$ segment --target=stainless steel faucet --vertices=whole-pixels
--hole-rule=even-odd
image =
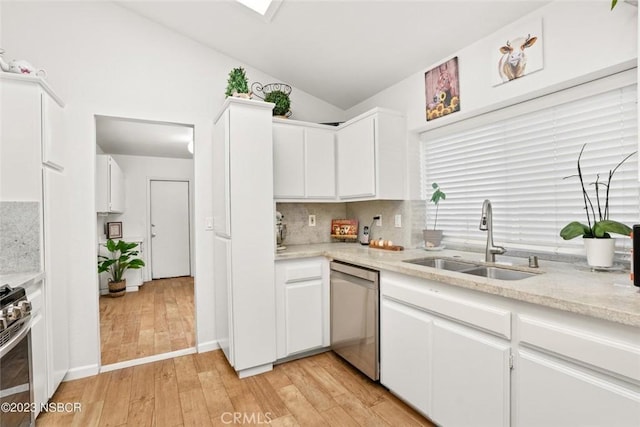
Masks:
[[[504,254],[507,250],[503,247],[494,245],[493,238],[492,209],[491,201],[487,199],[483,201],[481,221],[479,229],[483,231],[487,231],[487,240],[485,254],[485,262],[495,262],[495,254]]]

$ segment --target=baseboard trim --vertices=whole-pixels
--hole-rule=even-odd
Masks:
[[[240,379],[260,374],[273,370],[273,363],[267,363],[269,364],[260,365],[258,366],[237,371],[238,376]]]
[[[190,347],[192,348],[183,349],[136,359],[105,365],[101,367],[99,372],[103,373],[149,363],[173,358],[196,353],[197,352],[195,347]]]
[[[96,364],[94,365],[87,365],[76,368],[69,369],[63,379],[63,382],[79,379],[96,375],[100,372],[100,367]]]
[[[210,341],[203,343],[199,343],[197,346],[198,353],[202,353],[219,349],[220,347],[217,340],[212,340],[214,341]]]

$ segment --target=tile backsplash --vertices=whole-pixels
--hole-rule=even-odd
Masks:
[[[5,274],[37,271],[41,271],[41,238],[40,202],[25,202],[1,201],[0,206],[0,273]]]
[[[372,229],[372,238],[376,239],[381,238],[392,241],[396,244],[408,247],[417,247],[422,241],[422,231],[424,227],[425,213],[425,201],[378,200],[372,201],[337,203],[277,203],[275,208],[283,214],[288,233],[284,245],[324,243],[332,242],[330,235],[331,219],[357,219],[359,224],[359,235],[361,235],[363,227],[371,224],[373,217],[378,214],[382,215],[382,227],[374,225]],[[310,215],[316,215],[316,226],[312,227],[308,225]],[[395,215],[401,215],[401,227],[395,227]]]

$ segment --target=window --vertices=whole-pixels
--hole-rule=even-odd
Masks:
[[[576,161],[582,145],[587,144],[581,162],[585,182],[591,195],[597,173],[605,183],[611,169],[627,155],[637,150],[637,88],[632,76],[634,72],[622,77],[616,76],[593,82],[424,133],[421,138],[422,189],[425,198],[430,198],[432,181],[438,182],[448,198],[441,203],[438,213],[438,228],[444,230],[445,242],[473,245],[484,245],[487,233],[478,230],[483,199],[491,199],[493,206],[494,239],[497,245],[550,252],[581,254],[583,245],[580,238],[564,242],[558,232],[570,221],[587,222],[579,180],[575,178],[562,179],[576,173]],[[634,155],[619,168],[613,178],[610,193],[610,218],[629,225],[640,222],[640,205],[638,175],[638,159]],[[435,209],[433,204],[427,203],[427,225],[431,228]],[[630,238],[617,240],[618,247],[630,247]]]

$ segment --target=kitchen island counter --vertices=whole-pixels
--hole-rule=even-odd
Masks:
[[[391,271],[521,301],[632,326],[640,327],[640,289],[632,285],[627,272],[594,272],[586,265],[540,260],[540,268],[530,269],[526,259],[503,256],[499,256],[497,266],[505,266],[528,272],[541,273],[522,280],[505,281],[407,263],[402,261],[425,257],[445,257],[478,262],[484,258],[482,253],[446,250],[432,252],[419,249],[411,249],[403,251],[388,251],[350,243],[327,243],[307,245],[289,245],[286,250],[276,254],[276,261],[280,260],[324,256],[329,258],[379,270]]]

